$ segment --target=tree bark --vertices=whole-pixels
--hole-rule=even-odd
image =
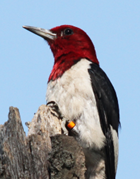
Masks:
[[[85,167],[85,157],[82,149],[73,137],[62,134],[61,129],[61,121],[55,116],[50,108],[45,105],[41,105],[31,121],[26,123],[28,127],[28,135],[25,134],[20,117],[19,111],[17,108],[11,107],[9,109],[8,121],[4,125],[0,125],[0,179],[84,179]]]

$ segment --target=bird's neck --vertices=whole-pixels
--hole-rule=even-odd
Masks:
[[[71,68],[71,67],[83,58],[87,58],[85,59],[92,61],[94,63],[100,64],[99,63],[95,53],[89,53],[88,51],[84,50],[84,52],[82,51],[74,51],[76,50],[71,51],[67,50],[69,51],[61,51],[60,49],[59,53],[54,54],[55,60],[53,68],[49,78],[48,82],[51,80],[55,80],[62,76],[64,72]]]
[[[62,76],[64,73],[64,72],[68,70],[81,59],[79,58],[73,58],[65,56],[60,56],[62,57],[56,60],[55,61],[53,68],[49,77],[48,83],[50,80],[55,80]]]

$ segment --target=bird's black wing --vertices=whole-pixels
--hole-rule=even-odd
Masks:
[[[106,155],[106,175],[107,179],[115,179],[115,156],[114,151],[113,138],[111,130],[111,126],[117,133],[118,135],[118,127],[120,123],[119,120],[119,111],[118,102],[117,98],[116,93],[110,81],[105,73],[99,66],[99,65],[93,63],[90,65],[90,69],[88,69],[88,71],[90,75],[92,86],[95,96],[97,104],[98,111],[100,119],[101,127],[104,134],[106,138],[106,143],[105,147]]]

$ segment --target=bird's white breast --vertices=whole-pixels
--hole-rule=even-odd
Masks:
[[[104,145],[105,137],[101,129],[99,117],[97,108],[96,104],[96,100],[92,89],[89,73],[88,72],[89,66],[91,62],[85,59],[81,59],[79,62],[74,65],[61,76],[61,77],[54,81],[50,81],[48,84],[46,98],[48,103],[50,101],[54,101],[57,103],[62,114],[66,119],[71,120],[76,120],[76,130],[78,131],[79,135],[79,141],[81,145],[85,148],[95,148],[99,149],[103,147]]]

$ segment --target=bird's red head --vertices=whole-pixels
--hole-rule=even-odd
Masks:
[[[82,58],[86,58],[95,63],[99,64],[96,54],[94,46],[88,35],[81,29],[74,26],[68,25],[61,25],[63,26],[58,26],[48,31],[48,30],[26,26],[25,27],[26,29],[43,37],[48,43],[49,44],[54,56],[54,65],[53,69],[49,78],[49,81],[54,80],[61,76],[68,69]]]
[[[56,38],[53,40],[47,40],[53,53],[55,59],[55,63],[60,58],[63,56],[69,56],[76,59],[74,60],[77,60],[83,58],[87,58],[94,62],[94,63],[98,63],[95,50],[92,42],[88,36],[84,31],[79,28],[69,25],[63,25],[51,29],[50,31],[56,34]]]

